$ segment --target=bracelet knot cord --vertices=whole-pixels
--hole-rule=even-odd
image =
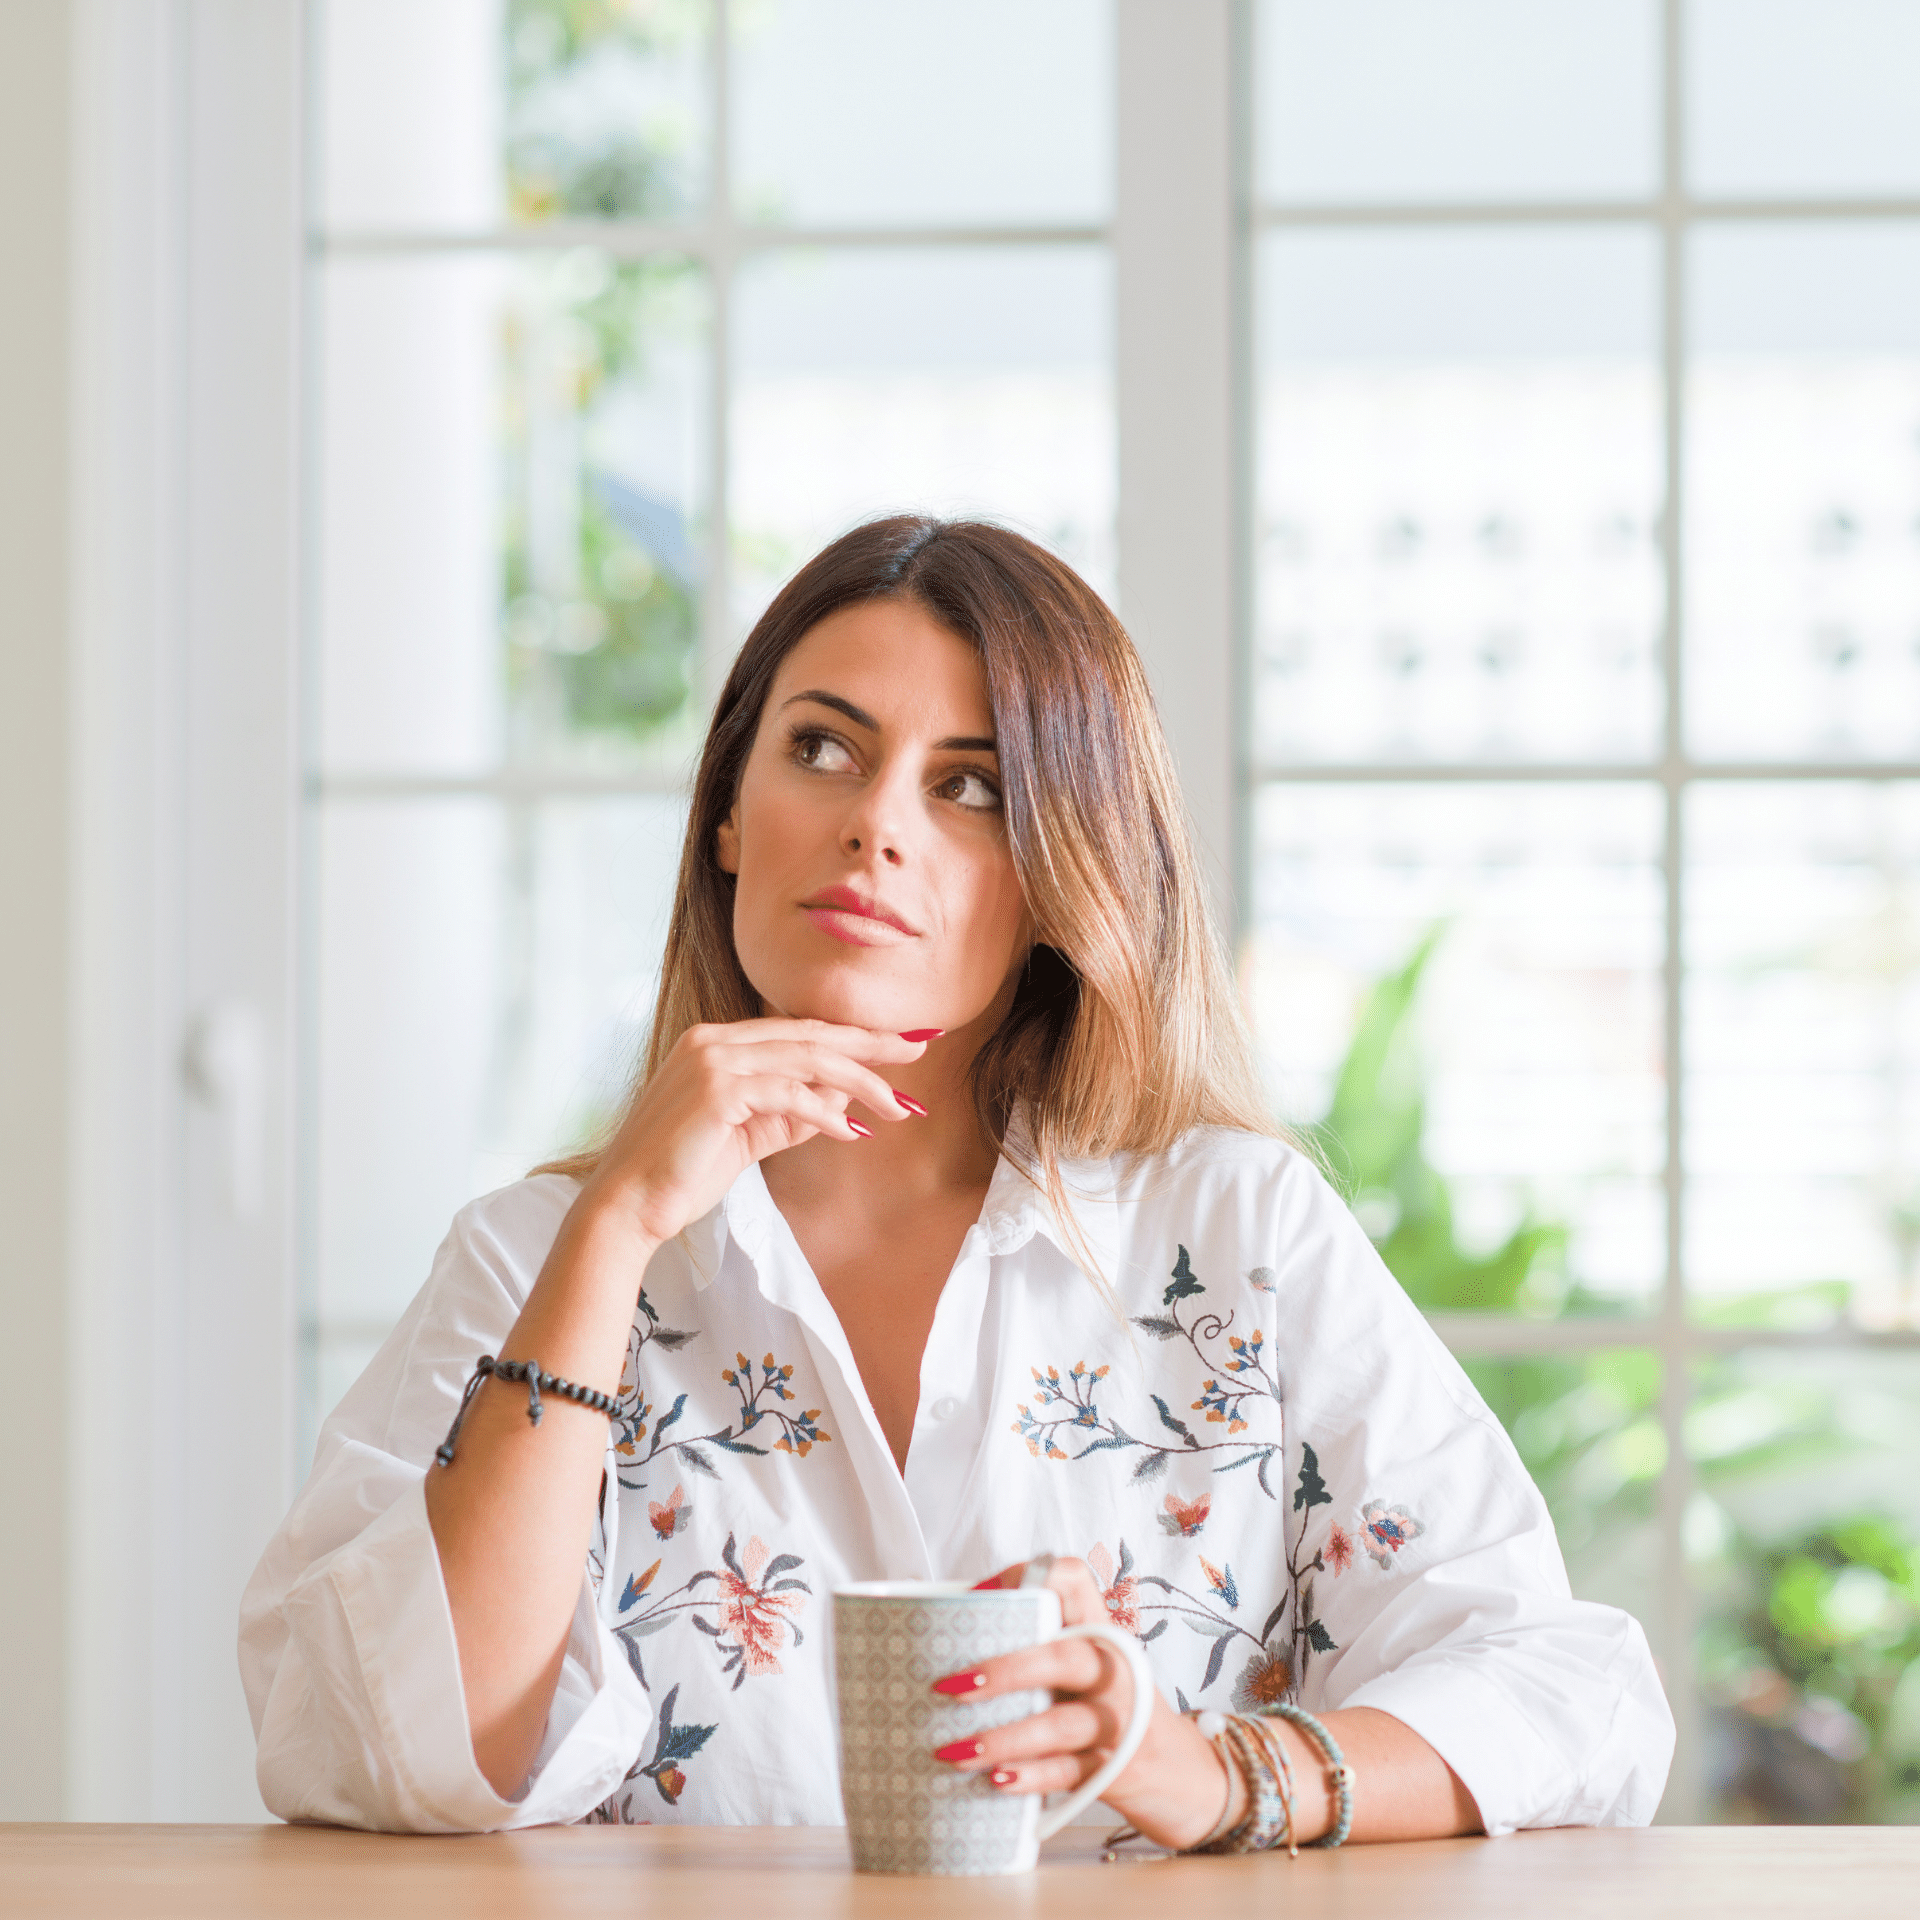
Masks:
[[[527,1416],[530,1424],[537,1427],[543,1418],[542,1390],[610,1416],[617,1410],[613,1396],[542,1371],[537,1359],[513,1361],[482,1354],[465,1389],[447,1437],[435,1451],[435,1459],[443,1468],[452,1466],[457,1440],[471,1403],[482,1381],[489,1376],[511,1382],[525,1381],[528,1389]]]

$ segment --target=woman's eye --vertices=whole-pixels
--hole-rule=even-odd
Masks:
[[[996,784],[985,775],[973,770],[963,770],[947,777],[934,789],[939,796],[971,809],[986,811],[998,810],[1001,805],[1001,794]]]
[[[852,756],[844,745],[830,735],[813,733],[801,736],[795,744],[794,757],[797,763],[810,770],[836,772],[853,770],[854,764]]]

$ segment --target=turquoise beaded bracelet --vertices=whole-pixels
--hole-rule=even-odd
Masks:
[[[1353,1772],[1346,1762],[1342,1750],[1324,1724],[1309,1711],[1287,1702],[1282,1702],[1262,1709],[1268,1715],[1285,1719],[1298,1726],[1320,1750],[1326,1762],[1329,1792],[1334,1804],[1334,1823],[1327,1834],[1311,1845],[1334,1849],[1344,1843],[1351,1832],[1353,1813]]]

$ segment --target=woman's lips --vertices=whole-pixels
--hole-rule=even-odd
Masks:
[[[874,904],[867,903],[849,889],[829,887],[802,904],[802,910],[817,928],[843,943],[865,947],[899,944],[919,936],[910,928]]]

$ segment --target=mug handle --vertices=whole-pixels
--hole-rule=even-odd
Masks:
[[[1057,1805],[1042,1810],[1037,1829],[1038,1840],[1050,1839],[1107,1789],[1133,1758],[1146,1733],[1157,1695],[1155,1680],[1144,1649],[1136,1637],[1104,1622],[1065,1627],[1050,1638],[1078,1637],[1103,1642],[1122,1654],[1129,1668],[1133,1684],[1133,1699],[1127,1727],[1108,1761]]]

